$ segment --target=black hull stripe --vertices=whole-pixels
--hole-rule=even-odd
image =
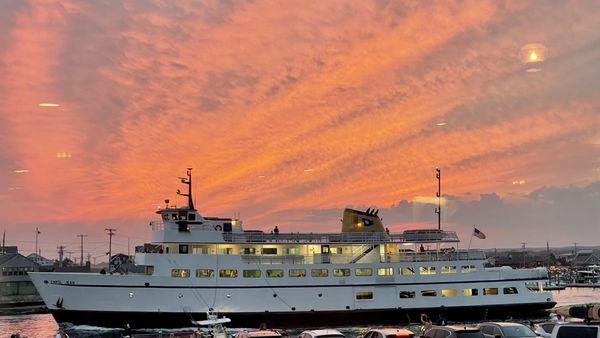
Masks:
[[[56,286],[77,287],[82,287],[93,288],[97,287],[112,288],[135,288],[182,289],[256,289],[265,288],[269,289],[292,288],[306,288],[329,287],[361,287],[384,286],[403,286],[426,285],[455,284],[464,284],[487,283],[504,282],[527,281],[543,281],[548,280],[543,278],[521,278],[519,279],[485,280],[452,281],[405,283],[382,283],[360,284],[324,284],[302,285],[273,285],[245,286],[241,285],[231,286],[218,285],[214,286],[172,285],[151,285],[147,286],[143,285],[112,285],[90,284],[52,284]]]
[[[278,312],[223,312],[218,314],[232,319],[231,327],[257,327],[262,323],[267,323],[268,327],[283,328],[299,328],[371,325],[419,323],[420,313],[425,313],[435,320],[441,315],[450,320],[458,321],[473,320],[491,320],[495,319],[504,320],[509,316],[513,318],[542,318],[548,315],[542,310],[554,307],[556,303],[552,302],[539,303],[448,307],[420,308],[368,309],[337,311],[300,311]],[[128,324],[133,328],[173,328],[192,327],[192,320],[206,320],[206,313],[162,312],[92,311],[50,310],[57,322],[62,323],[68,322],[78,325],[91,325],[104,327],[121,328]]]

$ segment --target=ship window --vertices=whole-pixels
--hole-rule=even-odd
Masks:
[[[413,268],[411,267],[403,267],[399,269],[401,275],[414,275],[415,273]]]
[[[467,266],[462,266],[461,268],[461,272],[464,273],[470,273],[475,271],[476,269],[474,265],[469,265]]]
[[[154,271],[154,266],[145,266],[145,275],[153,275]]]
[[[350,269],[333,269],[333,276],[338,277],[346,277],[350,276]]]
[[[370,268],[356,268],[355,271],[355,275],[358,276],[371,276],[372,274],[372,269]]]
[[[256,248],[244,248],[244,251],[243,251],[245,255],[252,255],[256,254]]]
[[[214,277],[214,270],[210,269],[197,269],[196,272],[196,277],[199,278],[210,278]]]
[[[444,289],[442,290],[441,291],[442,297],[456,297],[457,295],[457,290],[455,289]]]
[[[474,289],[468,288],[470,289],[463,289],[463,296],[468,297],[473,296],[477,296],[478,294],[478,289],[472,288]]]
[[[312,269],[311,272],[311,276],[314,277],[328,277],[328,270],[326,269]]]
[[[506,294],[518,294],[518,291],[516,287],[506,287],[504,288],[503,289],[503,293]]]
[[[420,292],[423,297],[433,297],[437,296],[437,292],[434,290],[424,290]]]
[[[175,214],[171,214],[172,220],[176,220],[174,221],[178,220],[178,218],[177,214],[173,213]]]
[[[171,275],[172,277],[181,278],[189,278],[190,276],[190,270],[188,269],[172,269],[171,271]]]
[[[305,269],[290,269],[289,272],[289,277],[306,277],[307,274]]]
[[[277,248],[262,248],[262,254],[265,255],[277,255]]]
[[[253,269],[255,270],[243,270],[243,277],[246,278],[260,278],[261,276],[261,271],[257,269]]]
[[[399,295],[401,299],[402,298],[415,298],[415,292],[413,291],[400,291]]]
[[[444,274],[450,274],[458,272],[456,266],[443,266],[441,270],[441,273]]]
[[[237,278],[238,273],[237,270],[233,269],[223,269],[219,271],[219,276],[222,278]]]
[[[189,250],[189,246],[186,244],[180,244],[179,247],[179,253],[182,254],[188,254]]]
[[[422,275],[432,275],[436,274],[436,268],[434,267],[419,267],[419,274]]]
[[[369,300],[373,299],[373,292],[367,291],[356,292],[356,300]]]
[[[381,276],[392,276],[393,274],[393,268],[389,267],[390,268],[378,268],[378,275]]]
[[[282,278],[284,275],[284,270],[282,269],[270,269],[265,271],[268,278]]]
[[[196,219],[196,215],[193,213],[189,213],[188,216],[188,220],[195,221]]]
[[[483,290],[483,294],[486,295],[498,295],[498,288],[484,288]]]

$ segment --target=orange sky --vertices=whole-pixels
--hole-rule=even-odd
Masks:
[[[91,233],[100,244],[106,224],[117,224],[123,236],[148,238],[146,223],[165,196],[175,200],[176,178],[189,166],[194,168],[197,205],[204,214],[228,216],[239,210],[249,226],[268,228],[275,222],[297,232],[303,229],[300,221],[308,213],[354,205],[386,207],[435,193],[434,166],[443,167],[445,192],[466,201],[478,200],[480,194],[494,193],[513,204],[540,186],[585,187],[600,179],[600,42],[600,5],[597,1],[431,2],[361,1],[152,1],[117,3],[54,1],[3,1],[0,5],[0,166],[0,221],[15,241],[28,248],[36,223],[44,228],[46,250],[53,251],[63,234],[76,243],[75,232]],[[545,45],[549,52],[540,72],[527,73],[518,56],[522,45],[535,42]],[[310,230],[337,231],[338,223],[312,223]],[[597,214],[586,215],[586,224],[599,225]],[[519,233],[501,243],[518,243]],[[61,107],[40,107],[39,103],[57,103]]]

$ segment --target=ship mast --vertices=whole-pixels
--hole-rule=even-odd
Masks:
[[[438,206],[435,211],[437,213],[438,223],[438,230],[441,230],[441,171],[439,167],[436,167],[435,172],[436,170],[436,178],[438,182],[438,189],[436,195],[438,199]]]
[[[177,194],[183,196],[187,196],[188,198],[188,206],[190,210],[194,210],[195,211],[192,194],[192,173],[191,175],[192,168],[187,168],[187,178],[181,177],[178,178],[181,180],[181,183],[188,185],[188,193],[186,194],[182,193],[178,188],[177,193]]]

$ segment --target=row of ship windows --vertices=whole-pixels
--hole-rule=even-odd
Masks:
[[[262,270],[256,269],[247,269],[242,271],[243,278],[260,278],[262,275]],[[171,269],[171,277],[187,278],[191,276],[190,269]],[[221,269],[219,272],[219,277],[224,278],[238,278],[238,270],[234,269]],[[267,278],[280,278],[284,277],[284,269],[268,269],[264,271]],[[197,269],[195,272],[197,278],[213,278],[215,271],[212,269]],[[288,277],[307,277],[307,269],[288,269]],[[346,277],[351,276],[351,269],[347,268],[342,268],[338,269],[333,269],[333,277]],[[355,268],[354,271],[355,276],[373,276],[373,268]],[[310,273],[312,277],[329,277],[329,269],[311,269]],[[377,268],[377,276],[394,276],[394,269],[391,267]],[[421,275],[432,275],[436,274],[436,267],[419,267],[418,272]],[[399,275],[415,275],[415,269],[408,267],[403,267],[398,269]],[[441,270],[442,274],[458,273],[457,266],[444,266]],[[475,265],[461,266],[461,272],[466,273],[475,272]]]
[[[28,273],[26,272],[34,271],[34,269],[30,267],[4,267],[6,268],[2,268],[2,276],[20,276],[25,275]]]
[[[356,293],[356,300],[368,300],[373,299],[373,292],[369,291],[361,291]],[[479,296],[479,289],[473,288],[469,288],[465,289],[462,289],[462,294],[464,297]],[[458,293],[457,289],[441,289],[440,293],[442,297],[456,297]],[[418,292],[412,291],[400,291],[399,297],[404,299],[409,298],[415,298]],[[483,288],[483,295],[490,296],[499,295],[499,288]],[[437,290],[424,290],[419,292],[422,297],[436,297],[438,294]],[[516,287],[503,287],[503,295],[511,295],[518,294],[518,291]]]

